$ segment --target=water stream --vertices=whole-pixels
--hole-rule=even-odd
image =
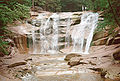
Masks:
[[[32,50],[33,50],[32,52],[30,51],[32,54],[43,54],[50,53],[52,54],[57,52],[58,50],[58,27],[59,19],[59,15],[58,15],[55,13],[52,15],[47,19],[43,16],[45,16],[45,14],[41,14],[37,17],[38,21],[39,19],[41,24],[40,27],[38,27],[32,26],[34,30],[32,32],[32,36],[31,34],[33,47]],[[36,30],[37,27],[39,30]]]
[[[60,15],[56,13],[54,13],[50,16],[47,19],[45,14],[39,14],[39,17],[38,15],[37,20],[39,20],[40,25],[39,27],[33,26],[34,31],[33,29],[31,37],[32,39],[32,45],[33,43],[32,48],[33,46],[32,50],[34,50],[30,53],[35,54],[45,54],[49,53],[52,54],[59,53],[59,41],[58,43],[59,39],[59,35],[62,35],[59,33],[60,27],[61,26],[66,26],[66,27],[62,29],[65,29],[65,48],[67,48],[71,47],[71,42],[72,44],[72,48],[73,47],[71,51],[68,52],[72,52],[82,54],[89,54],[89,50],[91,42],[93,37],[93,33],[96,27],[97,27],[98,19],[98,15],[99,17],[98,13],[86,12],[81,15],[81,20],[80,24],[74,26],[73,30],[71,30],[71,23],[72,19],[69,15],[65,20],[67,20],[63,22],[67,24],[65,25],[60,24]],[[64,36],[63,33],[62,36]],[[36,29],[38,28],[39,30]],[[72,38],[72,42],[71,41]]]
[[[91,42],[93,37],[93,33],[96,27],[97,27],[98,17],[99,16],[98,13],[87,12],[89,13],[84,13],[81,17],[81,22],[78,26],[74,28],[71,36],[72,38],[73,48],[72,52],[78,53],[82,54],[80,53],[85,54],[89,54],[89,50]],[[84,48],[84,44],[86,42],[85,46]],[[87,41],[85,41],[86,38]]]

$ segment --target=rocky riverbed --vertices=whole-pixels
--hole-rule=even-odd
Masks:
[[[59,54],[51,54],[53,55],[47,54],[42,55],[38,54],[32,54],[34,55],[26,54],[16,54],[12,56],[10,56],[0,57],[0,81],[40,81],[120,81],[120,66],[119,62],[116,62],[112,55],[115,51],[119,49],[119,45],[117,44],[118,45],[114,45],[106,46],[104,45],[100,46],[92,46],[90,50],[91,50],[91,53],[88,55],[77,55],[76,57],[76,54],[71,57],[72,58],[66,61],[64,60],[67,55],[70,55],[68,54],[63,54],[65,53]],[[77,63],[79,64],[76,64]]]

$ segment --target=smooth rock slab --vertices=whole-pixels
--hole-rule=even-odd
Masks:
[[[87,73],[79,73],[81,74],[76,74],[66,75],[68,74],[64,75],[59,75],[51,76],[47,76],[37,77],[40,79],[37,81],[103,81],[103,80],[100,76],[99,74]]]

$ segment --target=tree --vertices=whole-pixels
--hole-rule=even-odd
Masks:
[[[31,0],[1,0],[0,3],[1,3],[0,6],[0,54],[1,52],[5,54],[9,54],[7,50],[8,46],[8,43],[3,40],[7,37],[6,34],[6,33],[10,32],[6,29],[8,27],[6,25],[9,23],[11,23],[16,20],[22,20],[29,17],[29,13],[30,9],[29,7],[31,4]]]
[[[61,11],[61,7],[60,0],[35,0],[35,6],[39,6],[43,8],[44,10],[48,11],[57,12]]]

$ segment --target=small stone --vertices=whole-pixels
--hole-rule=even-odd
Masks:
[[[65,58],[65,59],[63,60],[68,61],[72,58],[75,57],[80,57],[82,56],[77,54],[71,53],[73,54],[68,54]]]
[[[79,62],[84,59],[81,58],[79,57],[73,57],[73,59],[72,57],[68,63],[69,66],[70,64],[70,67],[75,66],[81,64],[87,64],[84,62]]]

